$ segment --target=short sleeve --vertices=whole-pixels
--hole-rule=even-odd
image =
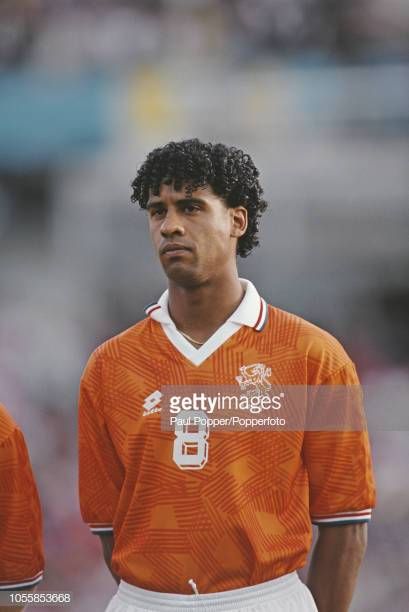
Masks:
[[[307,469],[309,481],[309,498],[311,521],[318,525],[335,525],[369,522],[376,500],[375,485],[368,432],[364,429],[359,431],[306,431],[304,435],[303,450],[303,459]],[[323,384],[328,385],[360,385],[354,364],[350,362],[326,379]]]
[[[29,588],[35,585],[43,579],[44,559],[42,537],[42,517],[40,503],[27,449],[22,432],[16,426],[11,433],[0,443],[0,590],[9,590]]]
[[[103,411],[103,379],[101,365],[95,353],[91,357],[85,369],[81,379],[79,395],[79,419],[78,424],[79,446],[79,491],[80,507],[83,520],[88,524],[94,534],[112,533],[115,516],[124,476],[124,470],[109,434]]]

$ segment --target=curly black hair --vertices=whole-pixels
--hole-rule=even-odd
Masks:
[[[258,237],[259,223],[262,213],[267,209],[267,202],[262,198],[263,192],[258,179],[259,173],[250,156],[239,149],[221,144],[204,143],[196,138],[177,142],[171,142],[150,152],[146,159],[139,169],[132,183],[133,194],[131,198],[131,202],[138,202],[141,208],[146,208],[150,193],[158,196],[161,184],[174,184],[175,189],[180,190],[184,185],[188,193],[207,185],[211,186],[215,194],[224,199],[228,207],[244,206],[248,212],[248,227],[244,235],[238,239],[237,252],[241,257],[246,257],[259,243]]]

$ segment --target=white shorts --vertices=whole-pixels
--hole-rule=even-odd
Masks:
[[[273,580],[249,587],[215,593],[184,595],[150,591],[133,586],[121,580],[118,590],[107,607],[105,612],[163,612],[168,610],[175,612],[181,611],[226,612],[318,612],[310,591],[300,580],[297,573],[294,572]]]

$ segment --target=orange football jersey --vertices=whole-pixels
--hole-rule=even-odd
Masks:
[[[367,432],[357,431],[330,432],[300,431],[210,431],[200,464],[181,455],[177,432],[161,429],[161,386],[166,385],[236,385],[242,367],[263,364],[274,383],[285,385],[358,385],[355,367],[337,340],[324,331],[294,315],[266,304],[250,281],[242,281],[247,290],[239,307],[203,346],[196,350],[177,330],[167,311],[167,292],[146,310],[149,317],[101,345],[92,355],[81,379],[79,409],[79,488],[82,517],[95,534],[114,533],[115,544],[112,559],[112,570],[128,583],[153,591],[191,594],[189,579],[193,578],[201,594],[255,585],[303,567],[312,540],[312,523],[337,524],[368,521],[375,502],[375,490]]]
[[[27,588],[31,587],[40,582],[43,576],[44,562],[42,538],[42,519],[39,499],[23,434],[0,403],[0,590],[9,590]]]

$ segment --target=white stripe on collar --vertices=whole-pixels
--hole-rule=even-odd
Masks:
[[[263,329],[268,317],[268,309],[265,300],[260,297],[256,288],[250,281],[240,278],[240,282],[245,289],[245,294],[240,304],[225,323],[219,328],[214,333],[201,347],[195,348],[177,329],[169,314],[168,307],[168,289],[163,293],[157,302],[146,307],[145,311],[148,316],[161,324],[164,332],[172,344],[188,359],[196,365],[200,365],[206,359],[244,325],[250,327],[259,332]]]

